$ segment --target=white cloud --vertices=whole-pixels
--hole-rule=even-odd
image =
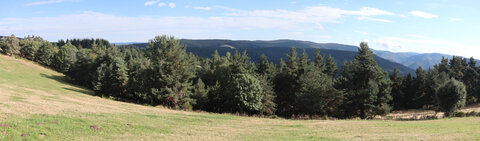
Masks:
[[[22,18],[6,18],[0,19],[0,23],[5,23],[0,26],[0,33],[11,33],[21,37],[32,34],[41,36],[47,39],[84,38],[99,37],[108,39],[112,39],[113,42],[118,41],[144,41],[160,34],[167,34],[181,37],[198,38],[217,38],[223,34],[222,31],[233,29],[276,29],[281,30],[294,29],[297,25],[293,22],[277,19],[257,17],[165,17],[157,17],[159,18],[141,16],[137,17],[119,16],[88,11],[83,13],[50,17]]]
[[[423,18],[427,18],[428,19],[432,18],[436,18],[439,16],[432,14],[420,11],[411,11],[410,13],[411,15]]]
[[[166,3],[160,2],[162,3],[158,3],[158,5],[156,6],[161,7],[168,5]]]
[[[153,0],[155,1],[146,1],[144,4],[144,6],[149,6],[154,4],[160,1],[156,0]]]
[[[281,10],[283,9],[273,10],[259,10],[247,11],[231,9],[232,13],[228,13],[225,15],[234,16],[257,17],[263,17],[283,19],[290,20],[298,22],[315,23],[328,22],[332,23],[336,23],[340,22],[340,19],[348,15],[369,17],[370,16],[389,15],[393,15],[393,13],[375,8],[365,7],[357,11],[338,9],[340,8],[334,8],[323,6],[318,6],[314,7],[307,7],[301,10],[295,11]]]
[[[177,5],[174,3],[170,3],[169,2],[168,7],[173,8]]]
[[[291,4],[296,4],[297,2],[296,1],[292,1]]]
[[[206,11],[211,10],[211,7],[193,7],[193,9],[198,10],[208,10]]]
[[[407,16],[402,14],[398,15],[403,18],[407,18]]]
[[[384,22],[391,23],[392,21],[384,19],[373,18],[369,17],[358,17],[357,20],[368,20],[373,21]]]
[[[373,40],[372,45],[377,47],[377,49],[383,50],[387,50],[395,52],[404,52],[408,51],[408,52],[431,53],[440,53],[456,55],[460,55],[465,57],[469,57],[473,56],[476,58],[480,57],[474,52],[479,52],[480,50],[473,46],[460,43],[443,40],[433,38],[419,35],[420,36],[414,35],[408,35],[412,37],[412,38],[387,37],[381,37]]]
[[[27,6],[34,6],[41,5],[52,4],[56,3],[69,2],[76,2],[79,0],[50,0],[46,1],[41,1],[24,4]]]

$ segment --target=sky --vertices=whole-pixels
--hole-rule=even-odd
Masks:
[[[113,42],[146,42],[158,35],[169,35],[181,39],[221,39],[244,40],[265,40],[288,39],[311,41],[321,43],[338,43],[352,45],[357,45],[361,42],[367,42],[372,49],[397,52],[441,53],[471,57],[480,58],[480,47],[477,42],[480,31],[480,19],[478,15],[480,11],[480,1],[476,0],[324,0],[216,0],[106,0],[0,0],[0,35],[8,35],[13,34],[19,37],[30,35],[40,36],[49,41],[71,38],[103,38]]]

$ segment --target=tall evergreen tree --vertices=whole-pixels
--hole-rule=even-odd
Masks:
[[[479,80],[480,76],[478,68],[477,68],[475,59],[472,57],[469,59],[468,66],[466,69],[462,80],[466,87],[467,95],[467,104],[470,104],[477,103],[480,95],[477,93],[479,93],[478,89],[480,88],[478,84],[479,84]]]
[[[391,94],[393,99],[390,105],[393,105],[393,109],[396,110],[401,110],[406,108],[405,105],[405,101],[404,86],[403,81],[404,83],[404,78],[399,75],[399,71],[398,68],[394,68],[394,70],[393,72],[389,77],[392,82],[392,87]]]
[[[418,67],[416,70],[416,76],[413,81],[414,91],[413,97],[409,97],[410,100],[409,101],[408,107],[416,109],[421,108],[425,105],[426,105],[427,101],[431,101],[431,99],[428,99],[427,94],[428,96],[427,92],[428,88],[426,83],[427,79],[426,71],[421,68],[423,67]]]
[[[296,93],[296,111],[300,114],[318,115],[333,116],[337,115],[338,108],[341,103],[342,98],[341,97],[340,92],[333,87],[333,79],[329,76],[325,74],[314,65],[313,64],[305,67],[305,73],[301,75],[297,81],[299,89]]]
[[[189,105],[191,102],[190,96],[191,92],[188,90],[192,86],[191,81],[195,74],[194,68],[196,64],[191,64],[186,53],[185,48],[180,42],[173,37],[169,37],[165,36],[156,36],[152,41],[151,39],[147,47],[147,56],[152,60],[151,77],[152,81],[150,87],[152,97],[162,102],[160,104],[174,108],[182,108],[181,105]],[[158,104],[156,103],[150,103],[153,104]]]
[[[315,59],[314,62],[315,60],[315,65],[317,66],[319,70],[324,70],[325,65],[324,60],[324,55],[323,57],[320,53],[320,49],[316,48],[318,49],[315,49],[315,51],[314,55]]]
[[[388,103],[391,99],[390,93],[391,91],[391,83],[389,79],[387,79],[387,73],[379,67],[375,60],[373,59],[375,55],[368,47],[367,43],[363,42],[360,45],[359,54],[355,57],[353,61],[344,66],[343,65],[338,87],[344,92],[345,100],[343,107],[345,116],[349,117],[354,116],[358,116],[363,119],[367,118],[371,118],[376,115],[386,115],[391,109]]]
[[[274,87],[276,95],[275,103],[277,103],[277,113],[281,116],[288,117],[295,113],[295,98],[296,100],[295,94],[297,91],[298,86],[297,81],[298,80],[299,60],[298,60],[296,48],[291,48],[290,52],[291,53],[287,55],[288,61],[285,66],[284,68],[282,64],[279,65],[283,68],[282,69],[276,77],[275,80],[275,87]]]
[[[325,65],[324,73],[333,78],[335,78],[337,76],[338,70],[337,65],[334,59],[330,54],[327,58]]]

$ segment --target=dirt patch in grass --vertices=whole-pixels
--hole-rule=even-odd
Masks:
[[[21,137],[26,137],[31,136],[27,133],[23,133],[22,135],[21,133]]]
[[[12,127],[8,124],[0,124],[0,127],[4,127],[7,128]]]
[[[90,125],[90,128],[96,130],[101,130],[103,129],[95,125]]]

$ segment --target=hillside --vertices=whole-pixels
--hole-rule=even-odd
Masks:
[[[93,96],[91,91],[68,83],[63,75],[28,61],[8,57],[1,55],[0,60],[0,117],[0,140],[476,140],[480,139],[478,127],[480,127],[480,118],[452,118],[436,120],[418,121],[360,120],[292,120],[243,117],[226,114],[216,114],[178,111],[155,107],[145,106],[115,101],[104,98]]]
[[[241,40],[237,41],[229,40],[190,40],[184,39],[180,42],[187,46],[187,52],[191,52],[201,57],[210,57],[216,49],[220,55],[225,55],[226,52],[233,52],[236,50],[241,52],[246,50],[249,57],[251,57],[252,61],[257,62],[261,54],[265,54],[269,60],[278,63],[281,59],[285,60],[287,59],[286,55],[289,54],[291,47],[296,47],[299,54],[304,48],[311,59],[315,59],[313,55],[316,48],[321,48],[321,54],[325,56],[331,55],[335,60],[340,69],[343,62],[353,60],[354,56],[357,55],[358,47],[347,45],[329,43],[323,44],[306,41],[288,40],[259,41],[245,41]],[[414,74],[414,69],[409,68],[399,63],[393,62],[378,56],[373,59],[375,59],[379,65],[381,67],[388,72],[391,73],[395,67],[399,69],[401,75],[405,75],[410,72],[410,73]],[[146,47],[148,43],[136,43],[129,46]]]
[[[404,52],[396,53],[385,51],[375,51],[376,54],[381,57],[395,62],[400,63],[412,69],[417,69],[415,68],[421,67],[425,69],[432,68],[435,64],[439,64],[441,61],[442,57],[447,57],[445,58],[452,59],[452,55],[443,54],[437,53],[402,53]]]

